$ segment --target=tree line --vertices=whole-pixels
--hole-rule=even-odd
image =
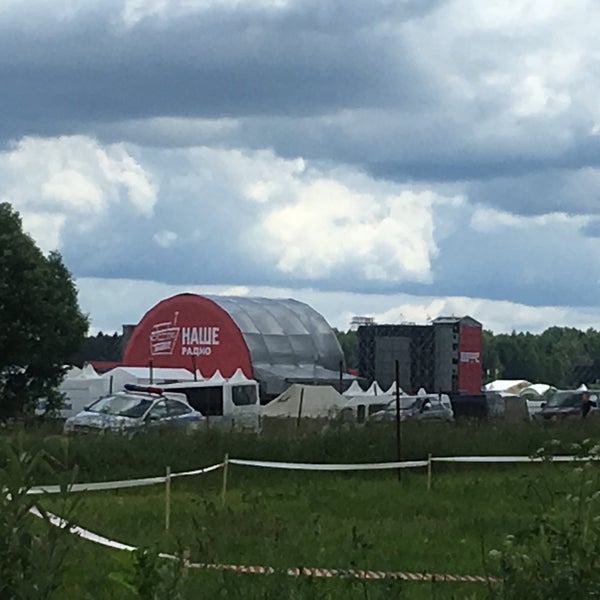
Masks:
[[[508,334],[494,334],[489,331],[483,331],[482,364],[484,382],[500,379],[523,379],[533,382],[547,383],[560,388],[574,387],[582,383],[591,384],[596,383],[600,377],[600,331],[590,328],[584,331],[573,328],[553,326],[538,334],[515,332]]]
[[[591,328],[584,331],[573,328],[553,326],[538,334],[515,332],[508,334],[496,334],[487,330],[482,331],[482,378],[484,383],[499,379],[522,379],[535,383],[547,383],[559,388],[575,387],[583,383],[589,384],[596,383],[600,378],[600,331]],[[341,332],[336,330],[336,335],[344,353],[347,367],[351,369],[358,367],[358,337],[356,331]]]

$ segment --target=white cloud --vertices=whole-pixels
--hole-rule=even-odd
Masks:
[[[378,323],[395,323],[406,322],[425,323],[439,316],[461,316],[468,315],[482,322],[484,328],[499,333],[506,333],[513,330],[522,331],[539,332],[552,325],[578,327],[584,329],[590,326],[593,321],[587,309],[556,306],[533,306],[507,301],[497,301],[477,298],[459,297],[432,298],[426,297],[416,299],[413,296],[410,300],[383,312],[371,314]],[[600,310],[594,311],[600,316]]]
[[[183,292],[206,294],[260,296],[276,298],[292,298],[307,303],[326,318],[330,325],[344,331],[350,329],[350,319],[356,315],[373,316],[378,323],[399,323],[404,322],[425,323],[439,316],[460,316],[469,315],[482,323],[483,327],[496,333],[509,333],[513,330],[538,333],[551,326],[573,327],[584,330],[590,327],[597,328],[600,321],[600,308],[595,305],[584,307],[546,306],[534,306],[508,301],[496,301],[479,298],[419,296],[404,294],[393,295],[332,292],[322,292],[312,289],[297,289],[256,286],[177,286],[148,281],[81,278],[77,280],[81,306],[91,317],[93,331],[120,331],[122,324],[139,322],[145,312],[162,299]]]
[[[27,213],[21,214],[23,229],[26,232],[33,238],[40,249],[46,252],[60,248],[61,242],[60,233],[65,223],[67,217],[63,214],[57,214],[40,212],[38,213]]]
[[[152,18],[175,18],[216,8],[235,10],[246,8],[259,9],[279,9],[284,8],[290,3],[286,0],[124,0],[122,15],[123,22],[128,26],[133,26],[143,19]]]
[[[345,186],[342,182],[323,178],[318,178],[297,189],[289,202],[266,213],[259,227],[265,234],[263,245],[265,252],[277,257],[277,266],[282,272],[312,278],[327,277],[339,266],[350,266],[358,275],[370,280],[385,279],[427,281],[430,276],[430,259],[437,250],[433,237],[432,205],[436,196],[429,192],[416,193],[404,190],[395,196],[379,196],[375,194],[359,193]]]
[[[600,108],[596,99],[599,80],[596,64],[600,46],[595,24],[600,16],[599,4],[586,0],[561,1],[531,0],[491,1],[469,0],[453,0],[440,4],[423,19],[411,22],[403,28],[414,57],[442,97],[435,112],[441,110],[452,120],[464,124],[465,129],[460,136],[462,144],[471,142],[487,152],[497,153],[512,148],[516,154],[555,155],[565,150],[572,141],[600,120]]]
[[[227,139],[237,133],[240,125],[238,119],[228,118],[203,118],[159,116],[150,118],[130,119],[103,125],[102,130],[105,136],[118,139],[128,139],[135,143],[166,147],[194,147],[218,145],[223,139]]]
[[[470,225],[474,230],[481,232],[487,232],[498,231],[504,229],[517,229],[526,230],[533,234],[536,229],[541,229],[550,227],[567,228],[572,231],[576,231],[586,224],[590,221],[590,217],[584,216],[575,216],[557,212],[533,216],[525,216],[485,207],[479,207],[475,209],[471,218]]]
[[[178,240],[178,236],[175,232],[167,230],[163,230],[154,234],[153,238],[156,243],[163,248],[167,248],[171,246]]]
[[[61,231],[67,226],[86,231],[92,230],[96,218],[107,215],[112,206],[122,202],[129,203],[137,215],[151,216],[156,200],[156,187],[150,174],[119,144],[104,147],[94,140],[84,136],[54,138],[24,137],[6,151],[0,153],[0,198],[11,203],[22,215],[25,228],[32,234],[43,250],[59,249],[61,245]]]
[[[56,203],[67,209],[78,211],[84,208],[93,213],[101,212],[104,206],[104,200],[101,189],[89,178],[76,171],[70,169],[66,169],[57,173],[50,175],[48,180],[41,184],[41,197],[51,203]]]

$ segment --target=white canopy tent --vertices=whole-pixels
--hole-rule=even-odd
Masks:
[[[88,364],[82,370],[77,367],[71,367],[59,387],[59,391],[64,394],[65,398],[59,414],[61,418],[67,418],[79,412],[96,400],[107,393],[108,389],[107,382],[96,372],[92,366]]]
[[[378,381],[373,381],[373,382],[370,387],[366,390],[365,394],[369,396],[382,396],[386,395],[386,393],[377,382]]]
[[[171,383],[185,381],[194,381],[194,376],[189,370],[181,368],[156,368],[120,366],[112,369],[100,376],[108,382],[108,388],[113,391],[118,391],[122,390],[125,384],[149,385],[154,384]]]
[[[396,391],[397,385],[395,381],[394,382],[386,392],[385,391],[386,395],[391,395],[395,396],[396,395]],[[406,393],[404,391],[401,387],[399,390],[400,395],[402,395]]]
[[[343,394],[344,397],[349,398],[357,396],[362,396],[366,394],[365,389],[364,391],[356,379],[354,380],[347,390]]]
[[[383,409],[395,396],[390,394],[383,390],[375,380],[367,390],[362,390],[356,380],[344,394],[344,396],[347,400],[343,410],[344,414],[350,414],[357,422],[362,423],[372,414]]]
[[[484,386],[484,391],[493,392],[504,392],[514,394],[518,394],[523,389],[531,385],[530,381],[524,380],[496,380],[489,383]]]
[[[262,408],[262,417],[329,418],[336,416],[347,400],[330,385],[320,386],[293,384],[281,394]]]

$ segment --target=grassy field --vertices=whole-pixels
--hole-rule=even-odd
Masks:
[[[175,472],[221,462],[226,454],[236,458],[288,461],[349,463],[393,461],[397,459],[395,429],[389,424],[354,429],[340,424],[335,424],[318,434],[302,435],[283,435],[227,434],[211,431],[189,436],[170,433],[141,434],[130,439],[120,435],[66,437],[46,428],[28,430],[23,434],[24,445],[33,451],[42,449],[54,458],[58,473],[77,467],[80,482],[163,475],[168,465]],[[560,441],[562,451],[569,452],[569,445],[585,438],[600,438],[600,426],[596,421],[576,421],[561,424],[461,422],[455,424],[413,423],[402,425],[402,460],[426,459],[429,453],[436,456],[479,455],[529,455],[552,440]],[[52,483],[47,474],[41,472],[39,483]],[[2,460],[2,447],[0,443],[0,460]],[[8,433],[0,431],[0,438]]]
[[[426,469],[404,470],[400,483],[394,471],[340,473],[324,472],[280,471],[230,465],[226,501],[221,502],[222,471],[172,482],[170,532],[165,532],[165,486],[82,494],[71,517],[75,523],[118,541],[155,550],[178,553],[189,550],[191,561],[273,566],[277,569],[302,566],[481,575],[494,572],[494,565],[487,562],[488,551],[500,547],[506,535],[523,529],[540,506],[569,491],[569,466],[562,464],[510,465],[434,465],[433,490],[427,491]],[[127,439],[118,436],[65,439],[54,434],[26,433],[24,444],[50,452],[60,475],[78,465],[77,480],[86,481],[162,475],[167,464],[175,471],[220,463],[225,453],[240,458],[318,462],[361,462],[395,460],[394,428],[381,427],[354,431],[336,427],[323,434],[292,438],[210,434],[191,436],[157,435]],[[423,583],[304,578],[295,579],[285,575],[255,575],[189,570],[184,580],[183,598],[462,598],[488,598],[486,584]],[[429,455],[529,454],[552,440],[560,440],[564,451],[585,437],[598,437],[598,430],[574,426],[544,428],[530,424],[507,426],[471,423],[448,426],[405,427],[403,431],[403,459],[420,459]],[[132,568],[123,554],[79,540],[58,598],[133,598],[113,574]],[[44,499],[49,510],[58,510],[56,500]],[[47,474],[41,474],[38,483],[51,483]]]
[[[400,483],[395,473],[355,474],[259,471],[253,468],[231,467],[225,505],[221,498],[222,473],[218,472],[173,483],[170,532],[165,532],[165,495],[163,486],[135,490],[87,493],[76,509],[74,520],[84,527],[129,544],[174,552],[189,548],[191,561],[273,566],[280,569],[298,566],[467,574],[485,574],[487,551],[500,547],[505,536],[524,527],[550,488],[556,493],[564,489],[567,466],[542,464],[533,466],[473,467],[465,464],[435,473],[431,492],[427,492],[425,472],[404,472]],[[478,584],[420,583],[320,581],[305,582],[287,578],[284,588],[304,594],[306,585],[317,586],[326,597],[376,598],[393,597],[420,598],[487,597],[486,587]],[[203,592],[203,597],[218,597],[225,580],[228,588],[238,589],[241,598],[316,597],[312,595],[280,595],[284,583],[274,577],[254,575],[228,575],[202,571],[189,573],[188,594]],[[104,562],[116,551],[86,548],[96,564],[101,553]]]

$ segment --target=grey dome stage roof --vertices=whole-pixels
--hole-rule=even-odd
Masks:
[[[292,382],[336,383],[340,376],[340,366],[344,359],[343,353],[334,331],[323,317],[307,304],[291,299],[276,299],[257,297],[205,295],[205,297],[226,311],[242,333],[250,354],[255,376],[265,384],[268,393],[280,393]]]

